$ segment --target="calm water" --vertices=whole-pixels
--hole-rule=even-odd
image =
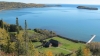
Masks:
[[[16,18],[17,16],[19,19],[20,26],[21,24],[24,28],[24,20],[26,19],[28,24],[28,28],[39,28],[51,30],[55,31],[56,33],[61,35],[67,37],[74,39],[82,40],[87,41],[92,37],[90,36],[94,34],[97,35],[95,39],[92,41],[99,41],[100,43],[100,8],[98,5],[99,10],[80,10],[75,7],[77,6],[73,6],[69,5],[71,6],[56,7],[52,7],[40,8],[29,8],[19,9],[11,10],[1,11],[0,14],[0,18],[3,18],[4,21],[11,24],[15,24]]]

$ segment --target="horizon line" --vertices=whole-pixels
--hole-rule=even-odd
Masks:
[[[79,5],[77,4],[82,5],[100,5],[100,4],[87,4],[81,3],[83,4],[77,3],[33,3],[36,4],[68,4]],[[0,1],[1,2],[17,2],[15,1]],[[28,4],[33,2],[18,2],[21,3],[25,3]]]

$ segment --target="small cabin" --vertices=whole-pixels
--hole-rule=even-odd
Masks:
[[[50,39],[49,41],[44,43],[43,46],[44,47],[51,47],[52,46],[57,47],[61,44],[56,40]]]
[[[53,45],[51,46],[58,47],[60,43],[56,40],[51,39],[51,40],[48,41]]]
[[[49,42],[46,42],[44,45],[44,47],[51,47],[53,45]]]

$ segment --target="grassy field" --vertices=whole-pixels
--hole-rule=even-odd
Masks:
[[[59,47],[73,51],[74,50],[76,50],[80,47],[84,47],[85,45],[81,43],[75,43],[65,39],[58,37],[53,37],[55,38],[51,38],[58,41],[61,43],[61,47],[60,45]],[[49,40],[48,38],[47,41]]]
[[[57,47],[50,47],[48,48],[40,47],[38,48],[39,52],[45,53],[44,52],[50,51],[54,54],[57,54],[62,53],[66,54],[70,53],[70,52],[60,49]]]
[[[62,53],[66,54],[70,53],[71,50],[72,52],[75,51],[80,47],[84,47],[85,45],[86,44],[79,43],[75,43],[65,39],[58,37],[54,37],[52,38],[46,39],[46,41],[50,41],[48,40],[53,39],[59,41],[61,44],[61,46],[57,47],[48,47],[50,48],[41,47],[37,48],[39,51],[40,52],[53,51],[51,52],[55,54]],[[35,47],[41,45],[41,43],[39,42],[33,42],[34,46]],[[37,33],[32,30],[28,30],[29,35],[32,35],[33,33]],[[15,32],[10,32],[13,33],[17,33]],[[19,32],[23,32],[25,31],[21,31]]]
[[[35,47],[41,45],[41,42],[33,42],[34,46]]]
[[[61,44],[61,46],[57,47],[51,47],[47,48],[43,47],[36,48],[41,52],[51,51],[55,54],[62,53],[66,54],[70,53],[71,50],[72,52],[75,51],[80,47],[84,47],[85,45],[86,44],[79,43],[75,43],[65,39],[58,37],[53,37],[55,38],[46,39],[46,41],[50,41],[48,40],[53,39],[59,41]],[[32,43],[35,45],[33,46],[37,46],[41,44],[42,43],[36,42]]]

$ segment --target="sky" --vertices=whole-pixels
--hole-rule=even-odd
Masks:
[[[31,3],[44,4],[95,4],[100,5],[100,0],[0,0],[1,1],[16,2],[22,2],[27,3]]]

